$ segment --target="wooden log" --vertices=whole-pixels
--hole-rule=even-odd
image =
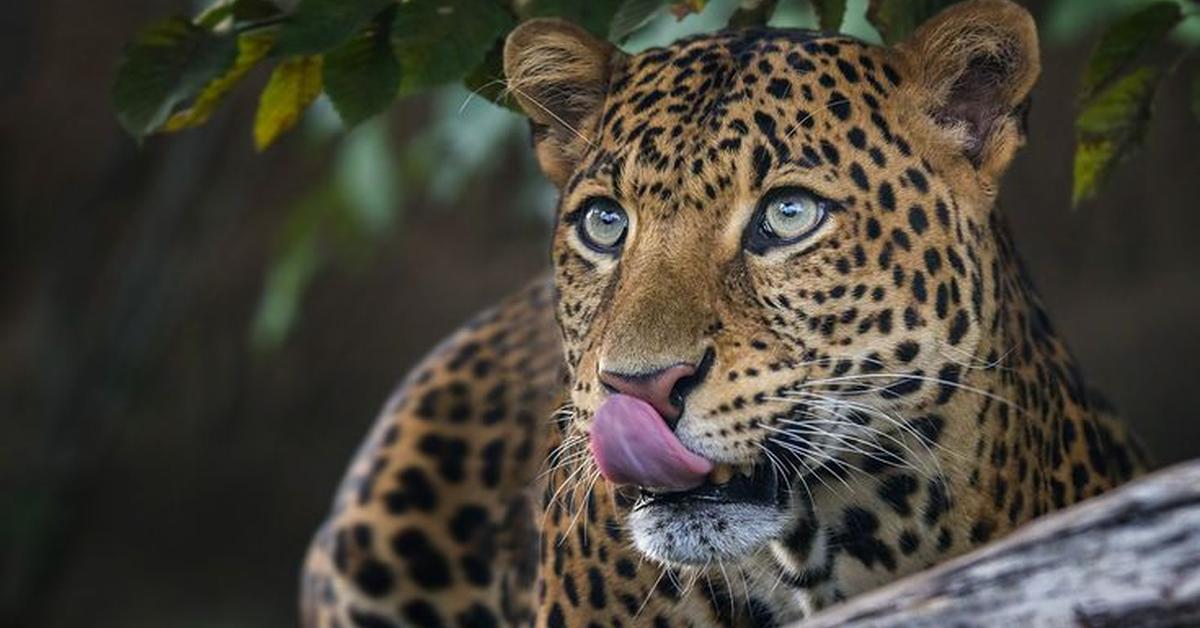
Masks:
[[[827,610],[799,624],[796,628],[1000,626],[1026,628],[1047,626],[1112,627],[1200,627],[1200,461],[1191,461],[1153,474],[1110,493],[1035,521],[996,543]]]

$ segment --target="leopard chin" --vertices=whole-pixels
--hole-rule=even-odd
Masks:
[[[784,535],[791,519],[792,496],[786,481],[769,465],[756,465],[736,471],[722,464],[701,485],[685,491],[663,492],[642,489],[629,514],[627,522],[636,548],[650,559],[666,565],[700,567],[716,562],[736,562],[757,552]]]

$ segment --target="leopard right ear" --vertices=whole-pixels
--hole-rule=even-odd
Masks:
[[[1039,52],[1036,24],[1026,9],[1010,0],[971,0],[954,4],[923,24],[899,48],[915,73],[907,82],[906,89],[937,131],[936,135],[958,148],[976,169],[989,192],[994,193],[996,183],[1025,139],[1024,116],[1028,108],[1030,93],[1040,71]]]
[[[531,119],[537,156],[542,170],[559,187],[564,186],[585,151],[594,141],[612,73],[625,57],[614,45],[595,37],[579,26],[557,19],[532,19],[521,24],[508,35],[504,51],[504,67],[508,90]]]

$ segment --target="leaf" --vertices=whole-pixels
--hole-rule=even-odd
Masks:
[[[390,5],[394,5],[397,0],[300,0],[291,18],[280,30],[278,52],[282,55],[308,55],[326,52],[344,43],[356,35],[364,25]],[[430,0],[411,0],[408,4],[427,4]]]
[[[235,37],[217,35],[182,17],[172,17],[147,27],[126,47],[124,59],[117,73],[113,95],[119,121],[126,131],[139,139],[162,126],[176,106],[194,97],[208,84],[227,72],[238,57],[238,45]]]
[[[1112,142],[1105,140],[1094,140],[1092,141],[1081,141],[1077,143],[1074,159],[1074,172],[1073,181],[1072,204],[1077,207],[1080,203],[1095,196],[1116,154],[1116,147]]]
[[[867,12],[867,19],[876,29],[885,43],[891,45],[904,39],[923,22],[947,6],[953,4],[955,0],[869,0]]]
[[[392,44],[402,77],[401,92],[408,93],[432,86],[460,80],[479,66],[493,47],[514,25],[514,20],[497,2],[476,0],[422,0],[401,3],[392,30]]]
[[[1110,135],[1143,125],[1148,118],[1149,107],[1162,74],[1161,70],[1151,67],[1141,67],[1123,76],[1095,98],[1079,115],[1076,121],[1076,128],[1079,133],[1090,135]]]
[[[238,37],[238,56],[232,68],[222,76],[210,82],[188,108],[175,113],[166,121],[161,130],[170,133],[196,127],[206,123],[231,90],[264,58],[271,49],[274,42],[274,36],[267,33],[254,33]]]
[[[276,67],[261,95],[254,125],[254,143],[259,151],[265,150],[281,135],[295,126],[304,112],[318,96],[322,88],[322,69],[323,61],[320,56],[287,58]]]
[[[353,127],[359,123],[378,114],[392,104],[398,94],[402,73],[390,43],[391,28],[395,15],[395,10],[389,10],[371,23],[370,27],[340,47],[326,55],[323,72],[324,87],[345,126]]]
[[[211,5],[200,14],[194,21],[200,25],[213,30],[230,17],[236,22],[252,21],[266,19],[280,15],[281,11],[278,6],[268,0],[220,0]]]
[[[812,6],[818,17],[819,28],[823,31],[834,33],[839,32],[846,12],[846,0],[811,0]]]
[[[1079,115],[1075,123],[1077,140],[1074,168],[1073,205],[1093,197],[1119,161],[1135,150],[1145,137],[1154,97],[1163,74],[1161,69],[1150,67],[1140,67],[1118,79],[1092,99],[1090,103]]]
[[[609,40],[617,42],[623,41],[633,33],[641,28],[660,12],[666,4],[666,0],[624,0],[610,21],[608,35]]]
[[[759,26],[765,26],[775,11],[778,0],[748,0],[741,3],[728,20],[728,27],[733,28],[739,28]]]
[[[614,19],[623,4],[622,0],[531,0],[526,11],[529,17],[560,17],[583,27],[599,37],[607,37],[612,29]]]
[[[1081,101],[1085,101],[1118,76],[1149,46],[1162,40],[1165,36],[1182,18],[1179,6],[1171,2],[1158,2],[1111,24],[1101,37],[1085,69],[1080,95]]]

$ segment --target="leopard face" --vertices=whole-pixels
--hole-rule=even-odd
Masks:
[[[852,457],[893,455],[912,419],[949,401],[970,359],[981,359],[986,323],[996,316],[994,276],[998,243],[989,218],[996,180],[1022,138],[1021,106],[1038,68],[1018,37],[982,43],[982,57],[938,41],[936,31],[897,50],[806,31],[742,30],[697,37],[628,57],[562,24],[556,24],[510,41],[508,67],[534,123],[541,165],[562,189],[553,247],[559,320],[571,376],[572,429],[594,443],[603,406],[615,396],[638,398],[660,416],[683,449],[713,466],[707,477],[665,490],[632,477],[615,479],[638,492],[626,522],[640,551],[661,562],[688,565],[744,558],[776,542],[811,505],[800,487],[825,471],[846,472]],[[634,445],[630,463],[674,448]],[[633,423],[625,443],[639,439]]]

